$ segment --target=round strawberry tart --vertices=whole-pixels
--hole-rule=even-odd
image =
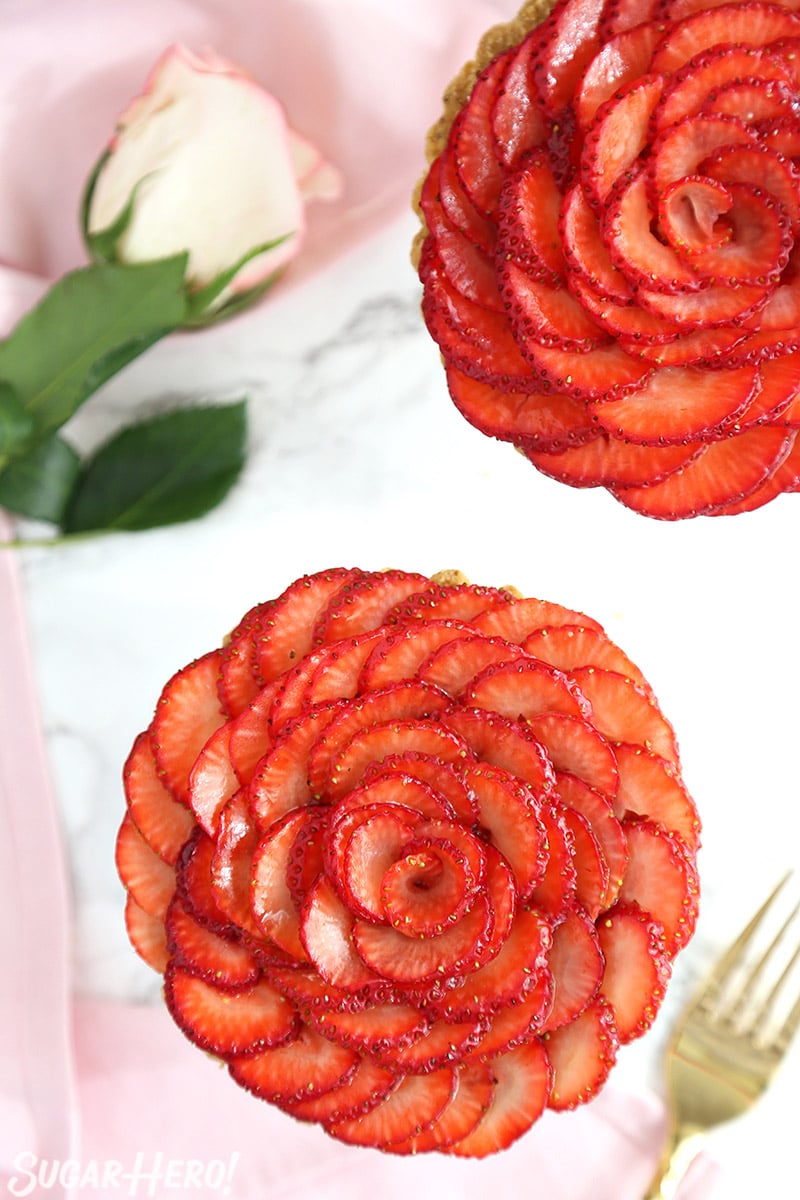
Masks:
[[[117,865],[128,894],[125,920],[134,947],[164,978],[165,1003],[189,1040],[224,1062],[236,1083],[302,1121],[316,1122],[341,1142],[404,1154],[433,1150],[480,1158],[510,1145],[549,1109],[570,1109],[595,1095],[612,1069],[618,1047],[649,1029],[663,999],[673,959],[693,933],[697,913],[699,816],[681,778],[675,735],[641,672],[594,620],[567,607],[444,575],[333,569],[296,580],[281,596],[249,610],[226,643],[177,672],[165,686],[149,727],[136,739],[123,772],[128,807],[117,840]]]
[[[513,443],[542,473],[577,487],[605,487],[628,508],[662,519],[742,513],[800,486],[800,168],[800,54],[800,15],[790,4],[763,0],[560,0],[548,15],[541,2],[525,5],[517,20],[492,30],[446,96],[445,114],[428,137],[430,167],[418,197],[424,227],[414,251],[424,288],[423,311],[429,331],[442,351],[451,398],[466,419],[487,435]]]

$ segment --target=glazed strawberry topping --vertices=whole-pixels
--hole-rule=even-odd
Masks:
[[[489,1154],[519,1138],[548,1106],[563,1109],[588,1098],[604,1083],[619,1044],[646,1031],[660,1006],[673,956],[689,939],[696,921],[698,817],[681,778],[675,737],[642,673],[594,620],[558,604],[412,574],[338,570],[307,577],[244,617],[227,647],[178,672],[163,690],[152,724],[136,741],[123,773],[128,807],[118,838],[117,866],[128,893],[126,924],[136,950],[165,980],[165,1001],[190,1041],[227,1063],[237,1083],[345,1142],[404,1154],[435,1150],[471,1157]]]
[[[544,474],[577,487],[605,487],[626,507],[663,520],[749,511],[798,486],[796,469],[784,467],[797,435],[800,209],[800,148],[796,112],[800,15],[789,5],[756,0],[717,4],[701,0],[559,0],[548,19],[483,67],[449,131],[431,140],[435,156],[419,197],[425,232],[419,263],[425,320],[443,355],[451,397],[466,419],[487,435],[516,444]]]

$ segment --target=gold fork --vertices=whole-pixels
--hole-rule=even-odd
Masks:
[[[666,1051],[666,1075],[671,1118],[667,1147],[658,1171],[644,1200],[673,1200],[690,1165],[703,1146],[710,1130],[745,1113],[765,1091],[800,1025],[800,996],[785,1016],[779,1008],[786,981],[800,957],[800,944],[764,998],[766,969],[800,907],[795,907],[752,967],[744,967],[746,952],[755,942],[774,903],[792,873],[786,875],[710,973],[701,990],[679,1020]]]

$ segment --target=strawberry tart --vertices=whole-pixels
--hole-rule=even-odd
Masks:
[[[544,474],[575,487],[605,487],[628,508],[663,520],[747,512],[800,487],[800,150],[800,14],[790,2],[694,0],[560,0],[551,11],[535,0],[513,22],[492,30],[446,95],[444,115],[428,136],[429,169],[417,197],[423,228],[415,248],[427,327],[442,352],[451,399],[467,420],[489,436],[511,442]]]
[[[165,686],[149,727],[135,740],[123,774],[128,807],[117,838],[117,866],[127,892],[126,922],[134,948],[164,979],[164,997],[175,1022],[194,1044],[225,1063],[236,1084],[345,1143],[403,1155],[426,1151],[481,1158],[514,1143],[548,1109],[567,1110],[593,1097],[612,1069],[619,1046],[648,1030],[664,996],[674,957],[692,935],[697,914],[699,817],[682,779],[675,736],[641,671],[593,619],[561,605],[469,583],[457,576],[333,569],[296,580],[282,595],[249,611],[226,642],[176,673]]]

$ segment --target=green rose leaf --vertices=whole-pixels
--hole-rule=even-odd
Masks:
[[[240,475],[245,459],[246,425],[246,402],[186,409],[159,416],[122,431],[102,447],[86,465],[62,525],[66,533],[105,529],[135,531],[196,519],[214,508],[227,494]]]
[[[0,468],[11,459],[25,450],[33,427],[33,420],[25,410],[13,388],[7,383],[0,381]]]
[[[41,439],[61,426],[99,386],[139,354],[181,324],[185,314],[184,278],[188,256],[178,256],[134,266],[99,264],[66,274],[20,322],[0,347],[0,378],[13,389]]]
[[[69,444],[55,434],[38,443],[27,456],[12,462],[0,475],[0,507],[29,518],[60,524],[80,471],[80,457]]]

